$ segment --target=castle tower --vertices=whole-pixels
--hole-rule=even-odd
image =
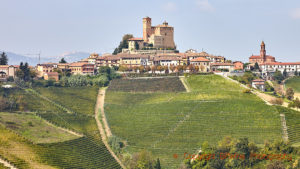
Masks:
[[[266,60],[266,52],[264,40],[263,42],[262,40],[260,53],[261,59],[262,57],[265,62]]]
[[[151,27],[151,18],[149,17],[145,17],[147,18],[143,18],[143,38],[144,42],[148,42],[149,38],[151,35],[152,34],[151,29],[152,25]]]

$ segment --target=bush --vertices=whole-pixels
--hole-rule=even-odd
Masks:
[[[243,90],[243,93],[251,93],[251,90],[250,89],[247,89]]]
[[[108,142],[112,149],[115,153],[119,154],[123,151],[122,150],[125,146],[125,145],[121,139],[115,136],[112,136],[108,138]]]
[[[297,98],[294,100],[290,103],[289,103],[288,107],[299,108],[300,108],[300,100]]]
[[[272,104],[277,105],[282,105],[283,103],[283,99],[279,98],[275,98],[277,99],[273,99],[269,102]]]
[[[96,85],[102,87],[107,86],[109,82],[109,79],[106,77],[108,76],[102,75],[98,77],[93,79],[92,82],[92,83],[95,87]]]

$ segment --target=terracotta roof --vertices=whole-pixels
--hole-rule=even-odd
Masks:
[[[83,62],[74,62],[76,63],[72,63],[68,66],[73,67],[80,67],[84,65],[94,65],[92,64],[91,64]]]
[[[105,59],[103,60],[120,60],[120,56],[116,55],[108,55],[110,56],[105,56]]]
[[[154,59],[152,60],[157,61],[166,60],[177,61],[182,60],[178,57],[174,56],[162,56],[158,57],[154,57]]]
[[[58,72],[48,72],[45,74],[52,76],[58,76],[59,75]]]
[[[273,62],[269,63],[265,63],[259,65],[300,65],[300,62]]]
[[[263,58],[259,55],[253,55],[248,58],[250,59],[258,59]],[[275,58],[274,57],[269,55],[266,55],[266,58],[271,59]]]
[[[127,54],[123,53],[125,54],[120,54],[116,55],[119,56],[121,58],[148,58],[149,56],[149,55],[135,54]]]
[[[234,66],[234,64],[230,63],[211,63],[212,66]]]
[[[10,66],[8,65],[0,65],[0,68],[8,68]]]
[[[193,62],[209,62],[209,60],[203,57],[200,57],[196,58],[190,61]]]
[[[256,79],[251,82],[265,82],[265,80],[261,79]]]
[[[127,40],[129,41],[143,41],[143,38],[131,38],[129,39]]]

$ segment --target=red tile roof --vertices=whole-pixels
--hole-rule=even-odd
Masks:
[[[234,64],[230,63],[211,63],[212,66],[234,66]]]
[[[190,61],[193,62],[209,62],[209,60],[205,58],[201,57],[197,57],[199,58],[196,58]]]
[[[253,55],[249,58],[252,59],[258,59],[263,58],[259,55]],[[273,59],[275,57],[268,55],[266,55],[266,58],[269,59]]]
[[[91,64],[83,62],[74,62],[76,63],[72,63],[68,66],[73,67],[80,67],[84,65],[94,65],[92,64]]]
[[[300,65],[300,62],[273,62],[269,63],[265,63],[259,65]]]
[[[251,82],[265,82],[265,80],[261,79],[256,79]]]

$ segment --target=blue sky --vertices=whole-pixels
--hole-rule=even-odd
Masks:
[[[161,24],[165,20],[175,27],[175,42],[181,53],[190,48],[200,51],[203,49],[209,53],[225,56],[229,59],[247,61],[250,54],[259,54],[260,44],[263,39],[266,43],[267,53],[276,57],[278,61],[300,61],[300,0],[294,0],[180,0],[82,0],[0,0],[0,49],[21,54],[42,51],[42,56],[56,56],[66,52],[79,51],[105,53],[110,52],[116,47],[124,34],[130,33],[137,37],[142,37],[142,18],[148,16],[152,18],[153,25]]]

